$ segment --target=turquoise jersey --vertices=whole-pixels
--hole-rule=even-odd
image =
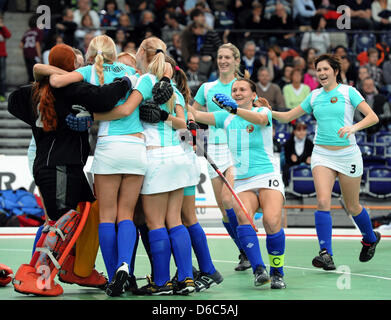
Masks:
[[[215,119],[216,127],[224,129],[227,134],[229,148],[234,159],[236,172],[235,179],[244,179],[261,174],[274,173],[279,173],[278,163],[274,157],[273,146],[272,112],[267,108],[259,108],[253,107],[252,111],[266,114],[270,123],[265,126],[256,125],[236,115],[230,114],[224,111],[219,111],[213,113]]]
[[[98,135],[101,136],[121,135],[138,133],[144,130],[140,120],[139,119],[139,111],[138,107],[131,115],[117,120],[107,121],[100,121]],[[104,83],[108,84],[113,82],[115,78],[121,78],[126,74],[138,77],[135,69],[119,62],[115,62],[112,64],[103,64]],[[83,76],[84,81],[95,85],[99,85],[99,80],[94,65],[89,65],[75,70]],[[126,96],[118,102],[116,106],[123,104],[127,99],[131,92],[128,92]]]
[[[355,110],[357,107],[364,99],[357,89],[347,85],[339,84],[337,87],[329,92],[325,92],[323,88],[316,89],[311,92],[301,104],[301,106],[306,113],[313,113],[317,123],[314,140],[314,144],[321,145],[344,146],[353,145],[357,143],[354,135],[351,135],[348,139],[339,137],[338,130],[343,127],[353,125],[353,119]]]
[[[159,146],[163,147],[179,145],[180,143],[176,130],[165,122],[161,121],[158,123],[152,123],[142,122],[144,129],[144,134],[146,137],[146,146]],[[155,84],[157,80],[156,76],[148,73],[141,76],[138,80],[134,90],[138,90],[141,94],[143,98],[143,101],[152,99],[152,89]],[[167,104],[162,104],[164,105],[160,105],[161,109],[169,112]],[[175,109],[170,113],[175,116]]]
[[[208,82],[201,85],[196,94],[194,100],[202,106],[206,106],[207,112],[223,111],[212,101],[213,96],[217,93],[227,94],[225,95],[231,96],[232,85],[237,79],[235,78],[230,82],[226,84],[223,83],[218,79],[212,82]],[[208,143],[213,144],[223,144],[227,143],[227,138],[226,133],[224,130],[216,128],[215,126],[209,126],[209,130]],[[228,114],[228,112],[224,111],[225,112]]]

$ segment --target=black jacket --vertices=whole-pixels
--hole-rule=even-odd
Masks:
[[[33,111],[32,94],[32,85],[24,86],[11,93],[8,102],[8,111],[12,114],[32,127],[33,135],[35,139],[37,147],[33,170],[34,176],[41,167],[53,167],[61,165],[77,165],[84,166],[88,157],[90,149],[88,137],[88,131],[82,132],[73,131],[67,125],[65,121],[66,116],[73,111],[72,105],[80,105],[86,108],[90,113],[110,111],[120,99],[124,97],[129,89],[128,81],[122,80],[101,87],[92,85],[85,82],[74,83],[66,87],[58,89],[51,89],[55,98],[55,108],[57,115],[57,130],[46,132],[40,127],[35,126],[37,117]]]

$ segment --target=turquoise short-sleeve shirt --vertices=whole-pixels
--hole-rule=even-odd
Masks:
[[[261,174],[272,173],[274,172],[279,173],[278,163],[275,158],[273,150],[272,112],[267,108],[259,108],[253,107],[252,111],[266,114],[269,120],[269,124],[265,126],[256,125],[236,115],[230,114],[224,111],[213,112],[217,129],[221,128],[225,130],[227,134],[228,144],[229,148],[234,159],[236,172],[235,179],[242,179],[247,178]]]
[[[356,144],[356,140],[354,135],[351,135],[348,139],[339,137],[338,130],[343,127],[353,125],[353,119],[355,110],[357,107],[364,99],[360,93],[353,87],[343,84],[339,84],[336,88],[328,92],[321,88],[313,90],[300,105],[306,113],[313,113],[317,123],[315,132],[314,143],[320,145],[346,146]]]
[[[101,121],[99,125],[99,129],[98,136],[115,135],[132,134],[140,132],[144,130],[140,120],[139,119],[139,112],[138,107],[131,115],[117,120],[107,121]],[[112,83],[117,78],[121,78],[127,74],[138,77],[135,69],[119,62],[115,62],[112,64],[103,63],[103,67],[104,83],[107,84]],[[90,65],[74,70],[82,75],[84,81],[95,85],[99,85],[99,79],[94,65]],[[131,92],[128,92],[125,97],[118,102],[116,106],[123,104],[127,99]]]

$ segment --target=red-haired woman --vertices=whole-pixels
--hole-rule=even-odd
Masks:
[[[78,203],[88,201],[92,202],[95,200],[83,170],[89,153],[88,131],[79,132],[71,130],[66,123],[66,117],[71,113],[75,113],[74,106],[79,105],[91,112],[103,112],[111,110],[118,101],[125,96],[129,88],[129,81],[125,79],[105,86],[99,87],[83,82],[75,83],[60,89],[55,89],[50,86],[48,77],[45,77],[32,85],[22,87],[11,93],[8,106],[9,112],[32,127],[33,135],[37,145],[36,156],[33,167],[33,174],[35,182],[41,192],[44,204],[49,220],[56,221],[68,211],[77,207]],[[72,47],[61,44],[52,48],[49,55],[49,64],[59,68],[66,72],[75,70],[76,57]],[[59,286],[52,286],[52,289],[40,289],[47,291],[54,290]],[[52,292],[55,296],[57,292]]]

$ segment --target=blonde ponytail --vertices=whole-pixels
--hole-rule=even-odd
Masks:
[[[101,87],[104,83],[104,78],[103,67],[104,59],[102,55],[103,54],[99,54],[95,57],[95,61],[94,65],[98,76],[100,86],[101,84]]]
[[[165,43],[160,39],[156,37],[150,37],[143,40],[140,46],[144,49],[146,53],[147,71],[148,72],[156,76],[159,81],[162,78],[164,74],[166,58],[166,50],[167,48]],[[176,96],[177,95],[173,94],[166,104],[167,104],[170,113],[172,113],[175,109]]]
[[[91,41],[86,54],[86,61],[94,61],[94,65],[96,69],[98,76],[100,85],[104,85],[104,81],[103,64],[106,63],[112,63],[116,61],[117,55],[116,46],[112,38],[111,38],[106,35],[101,35],[93,38]]]

